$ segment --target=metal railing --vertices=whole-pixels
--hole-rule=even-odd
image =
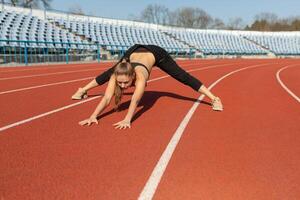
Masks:
[[[24,64],[26,65],[34,63],[42,63],[63,62],[67,63],[77,61],[97,60],[100,61],[100,45],[95,45],[80,43],[69,43],[57,42],[35,41],[30,41],[8,40],[4,40],[0,39],[0,64]]]
[[[115,60],[121,58],[124,54],[124,52],[131,46],[113,45],[90,44],[88,43],[69,43],[57,42],[35,41],[6,40],[0,39],[0,64],[4,64],[17,65],[21,64],[28,65],[36,63],[65,63],[67,64],[71,62],[99,62],[102,60]],[[195,52],[194,49],[167,48],[171,55],[175,57],[192,58]]]

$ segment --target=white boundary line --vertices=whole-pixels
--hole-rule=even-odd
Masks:
[[[62,107],[45,113],[43,113],[39,115],[37,115],[33,117],[23,120],[20,121],[6,126],[0,128],[0,132],[13,127],[21,125],[34,120],[37,119],[41,118],[54,113],[65,110],[66,109],[79,105],[86,102],[91,101],[97,98],[99,98],[99,96],[95,97],[93,97],[84,101],[79,102]]]
[[[10,77],[4,78],[0,78],[0,81],[7,80],[19,79],[26,78],[38,77],[52,75],[56,75],[65,74],[81,72],[92,71],[99,71],[107,69],[109,69],[109,67],[103,67],[105,68],[92,69],[76,70],[72,71],[56,72],[52,73],[38,74],[34,75],[20,76]]]
[[[46,73],[42,74],[28,75],[22,76],[6,77],[0,78],[0,81],[7,80],[12,80],[16,79],[29,78],[45,76],[54,75],[66,74],[73,73],[89,71],[95,71],[100,70],[100,71],[108,69],[112,67],[113,66],[107,66],[105,67],[98,68],[92,69],[84,69],[80,70],[66,71],[60,72]],[[189,65],[181,65],[184,66],[193,66],[188,64]]]
[[[93,78],[94,78],[94,76],[92,77],[87,77],[79,79],[77,79],[66,81],[52,83],[40,85],[33,86],[22,88],[10,90],[0,92],[0,95],[11,93],[23,91],[28,90],[40,88],[45,87],[58,85],[70,83],[77,82],[90,79]],[[192,66],[194,65],[186,65],[183,67],[187,67]],[[219,64],[222,65],[231,65],[229,64]],[[155,68],[152,70],[156,70],[159,68]],[[190,72],[192,71],[194,70],[190,70]],[[198,69],[193,69],[196,70]]]
[[[291,95],[296,101],[298,101],[299,104],[300,102],[300,98],[289,89],[282,81],[280,77],[280,73],[284,70],[290,67],[298,66],[296,65],[289,65],[285,67],[284,67],[277,71],[276,76],[277,80],[279,83],[287,93]],[[298,65],[299,67],[299,64]]]
[[[196,109],[199,105],[199,101],[195,102],[186,115],[175,132],[169,143],[163,153],[151,174],[143,189],[138,198],[138,200],[151,200],[153,197],[155,193],[159,183],[174,152],[177,145],[182,136],[184,131],[192,116]],[[248,69],[252,68],[266,65],[270,65],[270,63],[266,64],[263,64],[250,66],[236,70],[233,71],[223,76],[212,84],[210,85],[208,89],[210,90],[221,81],[231,75],[238,72]],[[204,95],[199,95],[201,96],[197,100],[202,101],[204,97]]]
[[[84,103],[101,97],[98,96],[96,97],[95,97],[85,100],[72,104],[56,109],[42,114],[25,119],[8,125],[1,127],[0,128],[0,132],[26,123],[32,121],[46,116],[63,110],[79,105]],[[198,69],[194,69],[186,72],[195,71],[199,71],[207,69],[214,68],[222,66],[231,65],[229,64],[224,64],[220,65],[217,65],[205,67]],[[148,81],[146,82],[151,82],[163,79],[171,76],[167,75],[166,76],[162,76]]]
[[[92,77],[86,77],[84,78],[71,80],[67,81],[52,83],[41,85],[34,86],[22,88],[11,90],[0,92],[0,95],[11,93],[23,91],[28,90],[40,88],[45,87],[58,85],[70,83],[86,80],[94,78],[94,76],[90,76]]]
[[[75,68],[80,67],[84,68],[89,67],[99,67],[102,65],[106,65],[106,64],[111,66],[118,62],[115,60],[110,60],[112,61],[108,61],[97,63],[99,62],[85,63],[72,63],[68,64],[62,63],[63,64],[45,65],[27,66],[10,66],[5,68],[9,69],[11,70],[0,70],[0,73],[11,73],[28,71],[45,70],[59,69],[70,68]],[[201,61],[201,65],[206,64],[211,64],[211,62],[206,62],[202,63]],[[187,60],[176,60],[179,61],[189,61]],[[0,69],[2,68],[0,65]],[[15,67],[15,71],[14,69]]]
[[[91,63],[73,64],[65,64],[45,65],[27,66],[13,66],[7,67],[7,70],[3,69],[2,71],[0,66],[0,73],[15,73],[27,71],[35,71],[44,70],[61,69],[69,68],[70,69],[80,67],[84,68],[89,67],[98,67],[104,64],[112,64],[115,62],[111,61],[113,62],[109,62]]]

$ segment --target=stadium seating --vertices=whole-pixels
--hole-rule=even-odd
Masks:
[[[85,42],[81,40],[80,37],[76,37],[73,33],[67,32],[57,27],[46,21],[41,20],[34,16],[29,15],[25,15],[21,13],[2,11],[0,11],[0,19],[1,23],[0,30],[0,39],[5,40],[11,40],[8,42],[1,42],[0,44],[1,46],[22,47],[26,46],[24,42],[15,42],[18,41],[31,41],[26,44],[27,47],[36,48],[46,48],[44,47],[53,48],[65,48],[66,44],[62,47],[62,43],[70,43],[74,42],[79,43]],[[69,48],[79,48],[79,45],[70,45]]]
[[[186,51],[189,47],[166,35],[154,29],[136,26],[124,25],[116,25],[112,23],[101,23],[85,21],[72,21],[61,19],[51,19],[49,20],[53,20],[59,24],[59,25],[69,29],[79,35],[82,35],[94,42],[108,47],[108,49],[117,50],[122,50],[126,49],[136,43],[147,44],[154,44],[159,45],[163,47],[169,51],[173,51],[182,50]]]
[[[240,34],[242,35],[250,40],[251,40],[265,48],[273,52],[274,54],[279,55],[299,55],[300,53],[300,34],[296,32],[281,32],[277,33],[257,32],[244,32]]]
[[[172,29],[166,31],[180,40],[185,41],[191,45],[194,46],[205,54],[226,54],[230,55],[235,54],[248,54],[252,55],[261,54],[265,54],[266,52],[264,49],[240,37],[232,32],[228,31],[203,30],[190,29]]]
[[[0,47],[26,48],[43,49],[41,48],[60,49],[64,50],[67,49],[94,51],[98,50],[99,46],[112,52],[119,51],[125,51],[127,48],[136,43],[145,44],[153,44],[161,46],[171,53],[178,53],[185,54],[197,51],[205,55],[264,55],[271,53],[277,55],[300,55],[300,33],[296,32],[279,32],[275,33],[240,31],[208,30],[174,28],[138,22],[108,19],[93,17],[93,21],[87,16],[77,17],[77,15],[63,14],[56,16],[56,12],[49,12],[44,18],[33,13],[19,12],[13,9],[0,10]]]

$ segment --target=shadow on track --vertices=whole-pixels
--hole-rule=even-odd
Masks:
[[[137,119],[145,112],[150,109],[156,102],[159,98],[163,97],[167,97],[185,101],[197,102],[211,106],[211,103],[209,103],[205,101],[200,101],[197,99],[183,96],[173,93],[168,92],[152,91],[145,91],[143,96],[138,106],[138,108],[143,107],[137,111],[134,116],[132,120],[133,123],[136,119]],[[124,102],[119,106],[118,111],[122,111],[128,109],[130,104],[130,100],[125,102]],[[104,113],[97,117],[98,120],[115,112],[117,112],[113,109],[111,109],[111,110]],[[132,95],[132,93],[124,93],[124,95]]]

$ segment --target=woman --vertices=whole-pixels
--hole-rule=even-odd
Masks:
[[[121,121],[114,124],[115,128],[124,129],[131,127],[131,121],[138,104],[145,90],[146,84],[153,66],[157,66],[171,76],[182,83],[187,85],[196,91],[202,93],[212,100],[212,110],[222,111],[223,107],[220,99],[212,94],[201,82],[179,67],[169,54],[161,47],[153,45],[144,45],[136,44],[127,50],[124,55],[118,63],[108,70],[94,79],[84,87],[79,89],[72,97],[72,99],[81,99],[87,97],[87,91],[93,88],[103,84],[108,81],[108,85],[105,92],[104,97],[103,97],[93,113],[89,118],[78,123],[81,125],[90,125],[94,123],[98,124],[97,117],[109,104],[114,95],[115,99],[115,109],[119,106],[123,91],[134,84],[135,88],[126,117]]]

